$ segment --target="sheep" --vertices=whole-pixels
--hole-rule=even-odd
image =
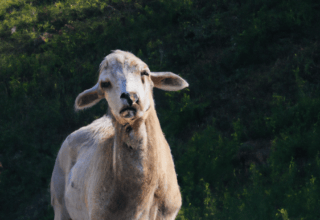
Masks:
[[[54,209],[55,220],[65,220],[69,219],[80,220],[99,220],[104,219],[111,220],[146,219],[151,220],[160,219],[171,220],[175,218],[182,204],[181,196],[170,148],[163,134],[156,112],[153,97],[153,87],[168,91],[177,91],[189,86],[187,82],[179,76],[170,72],[151,72],[146,64],[131,53],[120,50],[116,50],[104,58],[100,65],[99,78],[95,86],[79,94],[75,102],[75,109],[80,110],[88,108],[98,103],[104,97],[108,103],[108,113],[90,124],[79,129],[70,134],[63,143],[57,157],[52,175],[50,188],[51,194],[51,203]]]

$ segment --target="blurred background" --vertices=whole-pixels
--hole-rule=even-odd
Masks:
[[[50,204],[49,184],[56,156],[63,141],[71,132],[90,123],[107,112],[107,104],[105,100],[90,109],[76,113],[73,106],[76,96],[84,90],[92,87],[97,80],[99,64],[105,56],[115,49],[130,51],[147,63],[152,71],[171,71],[185,78],[190,84],[190,88],[177,92],[154,91],[157,112],[164,132],[171,147],[183,199],[183,206],[178,215],[178,220],[241,220],[256,219],[260,220],[281,219],[309,220],[320,219],[320,38],[320,2],[316,0],[214,0],[60,0],[0,0],[0,219],[45,220],[53,219],[53,210]]]

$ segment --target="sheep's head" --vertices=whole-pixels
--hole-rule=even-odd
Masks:
[[[75,106],[76,110],[88,108],[94,105],[104,97],[107,101],[110,109],[115,118],[119,121],[124,122],[131,122],[144,116],[144,115],[153,104],[152,93],[153,86],[154,87],[168,91],[175,91],[180,90],[188,86],[187,82],[176,74],[169,72],[151,72],[145,63],[131,53],[117,50],[105,57],[105,58],[100,65],[100,73],[98,81],[96,85],[90,89],[86,90],[78,95],[76,99]]]

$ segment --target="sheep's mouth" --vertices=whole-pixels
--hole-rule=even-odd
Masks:
[[[127,107],[123,108],[120,112],[121,117],[128,118],[134,117],[136,114],[137,110],[135,108],[131,107]]]

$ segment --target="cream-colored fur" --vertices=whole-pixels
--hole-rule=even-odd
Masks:
[[[153,87],[171,91],[176,91],[187,87],[188,83],[183,79],[175,74],[168,72],[155,73],[150,71],[146,64],[129,52],[117,50],[105,58],[100,65],[100,72],[97,84],[93,87],[79,94],[75,103],[76,110],[83,109],[93,106],[103,98],[107,100],[109,107],[108,114],[86,126],[70,134],[63,143],[56,160],[51,181],[51,201],[55,214],[55,220],[100,220],[104,219],[111,220],[125,220],[132,219],[171,220],[175,218],[181,206],[181,197],[170,148],[162,132],[155,110],[152,91]]]

